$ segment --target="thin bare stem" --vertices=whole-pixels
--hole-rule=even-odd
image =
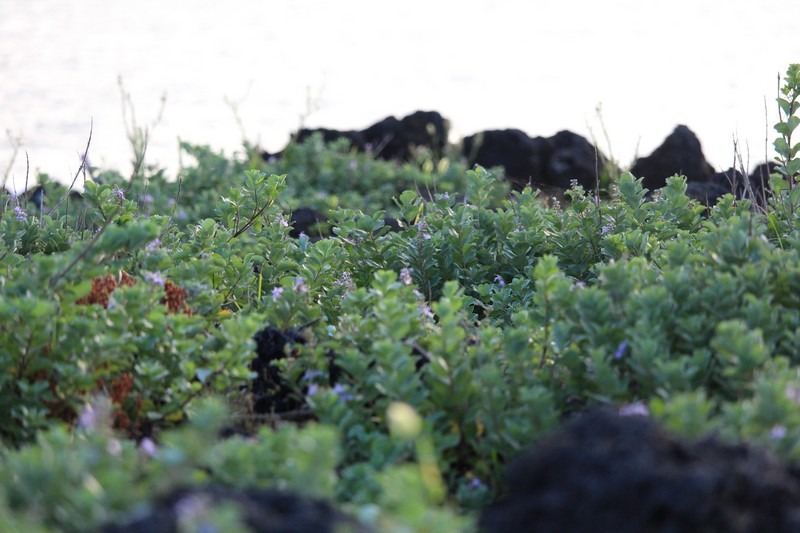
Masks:
[[[5,188],[7,181],[8,177],[11,173],[12,169],[22,143],[22,139],[20,135],[16,137],[12,136],[11,130],[7,130],[6,133],[12,147],[12,152],[11,157],[7,166],[3,174],[3,180],[0,188]]]
[[[70,263],[50,280],[49,284],[50,288],[54,288],[67,273],[74,268],[76,264],[84,258],[95,245],[96,243],[111,223],[110,217],[109,220],[104,223],[94,235],[87,245],[81,251]]]
[[[764,108],[765,126],[764,149],[764,158],[765,162],[769,163],[769,148],[768,150],[769,142],[769,114],[766,96],[764,96]]]
[[[30,170],[30,165],[29,156],[26,149],[25,153],[26,157],[26,168],[25,181],[25,185],[23,190],[26,192],[28,191],[28,186]]]
[[[248,139],[242,118],[238,106],[248,98],[252,88],[252,81],[248,86],[243,97],[236,101],[233,100],[227,96],[223,97],[226,104],[230,109],[233,115],[241,136],[244,145],[248,147]]]
[[[93,117],[90,122],[90,130],[86,146],[81,159],[81,163],[73,178],[73,179],[69,186],[67,191],[59,200],[53,208],[52,211],[56,211],[68,197],[71,191],[72,191],[77,180],[82,171],[84,172],[84,182],[85,180],[85,169],[87,162],[88,152],[91,144],[93,133]]]
[[[166,102],[166,94],[162,94],[159,111],[155,119],[151,122],[150,127],[140,127],[136,119],[135,109],[131,95],[126,90],[123,82],[122,77],[118,77],[118,82],[123,102],[123,119],[126,130],[126,135],[133,151],[134,156],[133,165],[133,172],[131,178],[131,182],[143,172],[146,151],[149,141],[149,136],[150,128],[155,128],[162,120]],[[129,186],[127,190],[130,190],[130,183]]]

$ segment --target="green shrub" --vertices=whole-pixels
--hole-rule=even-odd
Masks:
[[[130,181],[109,170],[86,182],[82,200],[55,184],[42,210],[9,197],[0,207],[0,463],[2,527],[86,530],[130,512],[135,503],[178,486],[212,482],[235,488],[275,487],[331,499],[379,530],[459,530],[470,525],[472,514],[494,496],[505,463],[568,415],[600,403],[644,408],[674,431],[694,438],[713,430],[731,440],[749,440],[793,461],[800,455],[800,394],[796,386],[800,364],[800,238],[795,224],[800,198],[795,182],[800,144],[793,145],[800,99],[799,66],[791,65],[783,85],[770,202],[762,209],[728,194],[709,210],[686,197],[686,180],[678,175],[651,197],[636,177],[624,172],[611,186],[611,198],[597,198],[575,185],[560,202],[546,201],[530,188],[510,194],[506,182],[483,169],[468,170],[455,161],[420,161],[400,166],[348,152],[342,143],[325,147],[319,138],[288,147],[281,161],[263,162],[249,146],[243,159],[184,143],[181,148],[195,160],[174,183],[157,171],[140,172]],[[294,331],[302,338],[274,364],[308,426],[296,427],[285,412],[253,417],[248,390],[253,383],[254,334],[267,326]],[[304,205],[325,211],[333,234],[320,240],[289,237],[290,210]],[[251,431],[252,438],[217,439],[223,421]],[[413,432],[390,428],[398,404],[415,422]],[[145,435],[158,450],[151,458],[140,442]],[[238,406],[229,414],[211,394]],[[217,518],[237,522],[232,510],[222,509]],[[86,422],[93,409],[107,422]],[[387,215],[397,219],[399,230],[387,226]]]

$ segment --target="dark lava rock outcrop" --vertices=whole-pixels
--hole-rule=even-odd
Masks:
[[[283,377],[276,363],[288,357],[297,355],[296,346],[306,344],[306,339],[300,331],[292,329],[282,330],[268,325],[253,336],[256,346],[256,356],[251,363],[250,369],[257,375],[250,386],[253,399],[253,412],[260,414],[281,413],[294,410],[303,407],[304,403],[291,386]]]
[[[145,511],[136,513],[126,521],[121,520],[102,528],[102,533],[178,533],[187,530],[187,523],[197,527],[196,531],[218,531],[212,523],[204,523],[203,518],[210,509],[222,505],[234,505],[239,511],[243,523],[252,533],[304,533],[308,532],[331,533],[338,531],[350,531],[356,533],[366,533],[370,530],[352,518],[337,510],[329,503],[295,494],[271,490],[240,490],[211,486],[206,488],[179,489],[156,501]]]
[[[561,131],[549,138],[529,136],[518,128],[504,130],[488,130],[463,138],[462,153],[470,165],[478,165],[488,168],[498,166],[502,166],[513,187],[519,190],[528,185],[554,187],[564,189],[569,188],[573,179],[587,190],[595,189],[598,178],[598,173],[605,165],[607,160],[586,138],[566,130]]]
[[[703,154],[700,142],[694,133],[687,127],[679,124],[673,131],[649,156],[638,158],[630,169],[631,173],[638,178],[643,178],[643,186],[651,190],[659,189],[666,185],[666,179],[677,174],[685,176],[688,182],[708,182],[714,174],[714,169],[706,160]]]
[[[505,493],[484,510],[480,519],[482,532],[552,533],[559,532],[625,533],[710,532],[741,533],[760,532],[787,533],[800,531],[800,473],[752,447],[725,443],[712,437],[696,442],[682,440],[668,434],[649,418],[641,416],[621,416],[614,412],[599,410],[580,415],[508,466]]]
[[[408,161],[419,148],[426,148],[436,157],[442,157],[448,138],[449,122],[437,111],[417,111],[400,119],[390,116],[360,131],[350,130],[336,130],[324,128],[305,128],[298,131],[294,137],[295,142],[303,142],[315,134],[321,135],[324,142],[329,142],[342,138],[348,139],[353,149],[362,152],[370,151],[378,159]]]

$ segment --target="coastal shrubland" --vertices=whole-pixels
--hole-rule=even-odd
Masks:
[[[453,156],[421,152],[404,164],[383,161],[317,137],[289,146],[280,158],[265,161],[251,145],[229,157],[208,147],[181,144],[187,162],[175,179],[140,164],[130,177],[113,170],[83,169],[80,195],[42,174],[37,179],[47,193],[42,203],[6,195],[0,211],[0,530],[93,531],[135,519],[173,491],[215,486],[238,491],[280,490],[330,503],[364,527],[380,531],[456,531],[473,529],[480,510],[502,493],[504,466],[575,414],[601,406],[649,416],[683,439],[711,434],[762,448],[787,463],[800,459],[800,236],[799,144],[800,66],[790,66],[781,90],[775,169],[766,203],[728,194],[710,208],[686,197],[686,179],[675,175],[658,191],[646,191],[640,177],[624,172],[601,193],[575,184],[556,199],[529,187],[512,191],[501,171],[467,167]],[[246,514],[237,501],[191,509],[176,519],[183,532],[207,522],[221,531],[248,530]],[[315,230],[292,237],[292,212],[309,207],[325,216]]]

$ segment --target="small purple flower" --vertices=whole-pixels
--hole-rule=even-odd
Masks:
[[[449,193],[445,192],[437,195],[436,194],[436,199],[439,200],[449,200],[450,198]]]
[[[346,386],[336,383],[332,390],[340,399],[340,401],[345,401],[353,399],[353,395],[347,392]]]
[[[27,216],[28,216],[26,211],[21,207],[19,206],[15,206],[14,209],[15,219],[21,221],[26,220]]]
[[[295,292],[302,293],[307,292],[308,290],[307,286],[305,284],[305,278],[303,277],[297,277],[294,282],[294,287],[293,287]]]
[[[605,235],[610,232],[613,231],[614,227],[613,225],[609,224],[601,227],[600,232],[601,236]]]
[[[619,416],[649,416],[649,410],[646,405],[641,402],[636,402],[636,403],[625,405],[619,408]]]
[[[319,388],[317,384],[313,383],[309,385],[307,393],[308,396],[312,396],[318,393]]]
[[[284,290],[282,287],[274,287],[276,288],[272,289],[271,294],[274,300],[278,300],[281,296]]]
[[[125,195],[124,191],[120,188],[116,187],[112,189],[113,194],[115,195],[120,202],[125,200]]]
[[[485,484],[479,479],[477,478],[473,478],[468,485],[471,490],[477,490],[485,488]]]
[[[400,274],[400,279],[402,284],[407,286],[412,284],[413,282],[410,269],[406,267],[406,268],[401,269]]]
[[[429,306],[425,305],[420,305],[419,307],[421,315],[428,318],[429,319],[434,319],[434,314]]]
[[[154,198],[153,196],[149,194],[145,194],[142,198],[142,202],[145,204],[149,205],[153,203],[154,202]]]
[[[99,416],[97,412],[92,405],[87,405],[83,411],[79,414],[78,419],[78,424],[80,428],[87,429],[94,429],[98,421]]]
[[[164,286],[165,281],[163,277],[158,273],[148,273],[144,276],[146,281],[151,284],[160,286]]]
[[[161,240],[157,238],[152,241],[146,245],[146,250],[151,251],[152,251],[158,248],[161,244]]]
[[[351,274],[347,271],[343,271],[340,275],[339,278],[334,281],[334,286],[342,286],[346,288],[353,288],[353,283],[351,278]]]
[[[505,287],[505,283],[501,275],[496,275],[493,281],[502,288],[503,287]]]
[[[622,341],[624,342],[620,343],[618,347],[613,356],[613,358],[618,360],[624,357],[625,354],[629,346],[629,345],[628,341]]]
[[[284,218],[282,216],[279,220],[280,225],[283,227],[288,227],[289,225],[288,221]]]
[[[787,433],[786,427],[782,425],[776,425],[771,428],[770,434],[770,439],[775,440],[781,440],[786,437]]]
[[[428,223],[423,219],[418,222],[417,227],[419,234],[423,239],[427,240],[431,238],[431,234],[425,231],[429,229]]]
[[[140,451],[144,453],[147,457],[154,457],[157,452],[157,446],[153,440],[145,436],[140,442],[138,447]]]

